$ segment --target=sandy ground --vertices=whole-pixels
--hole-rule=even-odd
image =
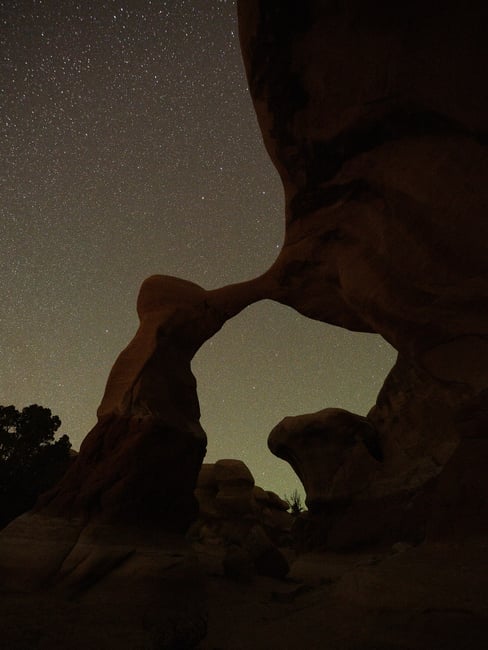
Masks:
[[[139,580],[143,564],[148,562],[148,554],[134,563],[116,575],[69,594],[51,589],[40,593],[1,592],[0,647],[4,650],[109,650],[113,649],[158,650],[195,647],[206,650],[486,650],[488,643],[488,540],[473,540],[460,545],[427,545],[373,554],[308,554],[292,560],[291,573],[283,580],[255,576],[246,581],[230,580],[224,576],[222,565],[224,548],[216,546],[195,546],[198,561],[191,570],[175,567],[181,559],[178,554],[166,555],[165,572],[175,571],[172,580],[164,582],[163,594],[155,572],[154,583],[150,583],[151,572],[144,571],[144,580]],[[202,635],[206,626],[207,634],[198,646],[190,646],[188,640]],[[168,632],[168,628],[184,630],[180,635]]]

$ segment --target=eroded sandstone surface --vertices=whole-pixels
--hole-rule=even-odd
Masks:
[[[471,2],[469,11],[455,3],[424,3],[312,2],[302,4],[254,1],[239,2],[240,36],[250,89],[265,145],[283,180],[287,222],[285,244],[270,272],[275,283],[274,298],[313,318],[355,330],[378,332],[399,351],[399,359],[368,418],[378,434],[384,456],[381,469],[373,469],[368,491],[379,496],[414,492],[440,474],[451,455],[456,474],[470,475],[479,455],[487,460],[486,415],[488,376],[488,174],[488,91],[484,81],[488,50],[480,25],[487,23],[486,3]],[[462,501],[486,501],[487,483],[480,478],[458,498],[444,494],[441,480],[429,496],[431,513],[443,511],[448,520],[464,517]],[[484,528],[488,512],[479,506],[472,513],[470,528]]]
[[[191,370],[191,360],[202,344],[220,329],[225,321],[262,296],[262,283],[258,280],[208,292],[194,283],[168,276],[151,276],[142,284],[137,303],[140,325],[133,339],[118,357],[110,373],[103,398],[97,412],[99,422],[84,440],[74,465],[56,488],[41,499],[38,509],[52,515],[101,519],[104,523],[125,524],[154,527],[172,532],[184,532],[196,517],[198,506],[193,494],[206,446],[206,435],[199,422],[200,412],[195,379]]]
[[[240,36],[251,91],[264,142],[282,178],[286,197],[286,241],[272,272],[280,287],[276,297],[307,315],[345,327],[381,333],[395,348],[442,380],[463,381],[477,390],[486,386],[487,330],[487,159],[486,146],[488,93],[484,82],[488,47],[480,26],[486,22],[487,8],[481,1],[470,3],[470,11],[452,2],[419,3],[309,2],[304,4],[253,1],[239,2]]]
[[[40,619],[26,638],[19,634],[17,607],[8,609],[12,624],[1,622],[11,648],[60,647],[137,647],[193,647],[206,635],[206,594],[192,550],[182,536],[199,512],[194,492],[206,445],[190,361],[200,346],[246,306],[265,297],[281,302],[314,319],[354,330],[380,334],[398,350],[398,359],[369,414],[362,416],[337,409],[285,419],[270,436],[271,450],[292,464],[305,485],[310,512],[296,521],[295,532],[304,547],[328,549],[321,561],[342,569],[328,571],[318,562],[309,564],[325,582],[271,593],[270,616],[254,626],[239,616],[237,587],[218,581],[247,572],[241,550],[233,548],[218,563],[225,575],[208,572],[213,647],[221,646],[229,626],[235,628],[232,649],[282,647],[275,639],[286,635],[290,648],[310,648],[486,648],[488,641],[488,588],[485,577],[488,525],[488,163],[487,6],[485,2],[407,2],[238,0],[240,38],[249,84],[264,143],[282,178],[286,205],[286,238],[277,260],[261,278],[211,291],[179,279],[156,275],[144,282],[138,301],[140,328],[114,365],[98,413],[98,423],[84,441],[79,456],[61,483],[41,500],[36,511],[14,521],[0,534],[0,566],[3,601],[63,603],[67,622],[57,635]],[[242,466],[206,468],[199,487],[202,509],[250,513],[261,495]],[[260,528],[250,530],[249,553],[267,552]],[[77,642],[68,646],[69,625],[76,627],[77,611],[86,625]],[[352,551],[375,548],[382,554],[350,559]],[[253,580],[245,588],[244,611],[257,613],[250,604]],[[345,560],[331,555],[330,550],[350,553]]]

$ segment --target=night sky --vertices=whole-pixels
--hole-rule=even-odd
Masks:
[[[176,275],[196,282],[208,289],[251,278],[263,272],[275,259],[284,235],[283,197],[280,181],[264,149],[248,92],[238,44],[235,3],[229,0],[118,1],[62,0],[1,0],[1,114],[0,231],[1,235],[0,404],[41,404],[59,415],[75,449],[92,426],[111,365],[137,329],[136,298],[142,279],[154,273]],[[251,307],[230,322],[198,354],[192,366],[198,382],[203,424],[209,439],[207,461],[230,457],[245,460],[260,486],[288,495],[299,483],[289,466],[267,451],[267,434],[282,417],[337,406],[366,415],[394,359],[393,349],[378,336],[353,333],[307,319],[284,306],[267,301]]]

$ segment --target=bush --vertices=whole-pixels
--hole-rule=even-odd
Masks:
[[[284,499],[289,505],[289,509],[291,510],[291,514],[296,517],[304,510],[301,493],[300,494],[296,488],[289,497],[285,495]]]
[[[62,436],[56,441],[55,435],[61,424],[59,417],[52,414],[50,409],[34,404],[19,411],[13,406],[0,406],[0,528],[19,515],[33,507],[39,495],[55,484],[65,472],[69,464],[71,444],[67,435]]]

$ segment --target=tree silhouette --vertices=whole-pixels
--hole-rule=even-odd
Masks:
[[[62,436],[56,441],[55,435],[61,424],[59,417],[52,414],[50,409],[34,404],[19,411],[13,406],[0,406],[0,527],[4,526],[11,520],[23,512],[33,507],[39,495],[59,480],[66,470],[70,461],[70,453],[71,444],[67,435]]]

